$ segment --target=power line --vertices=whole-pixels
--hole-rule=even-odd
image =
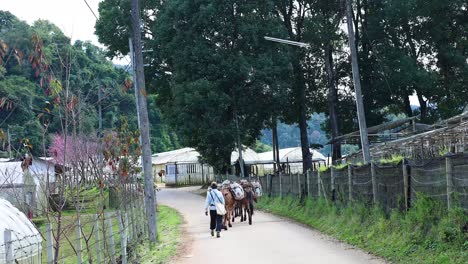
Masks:
[[[98,17],[97,16],[92,9],[88,3],[87,0],[83,0],[89,9],[96,19],[97,21],[98,19]]]

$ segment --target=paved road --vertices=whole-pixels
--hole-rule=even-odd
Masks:
[[[383,261],[347,245],[333,241],[320,233],[302,226],[272,215],[256,211],[253,220],[253,225],[249,226],[247,222],[241,223],[236,221],[231,229],[222,232],[219,239],[211,237],[209,230],[209,218],[204,215],[204,201],[203,197],[189,192],[191,188],[180,188],[178,189],[163,189],[158,192],[158,202],[173,207],[183,214],[186,222],[184,226],[187,232],[185,245],[179,257],[175,259],[176,263],[206,264],[212,262],[213,258],[219,263],[231,264],[248,263],[257,264],[266,263],[270,264],[317,263],[331,263],[335,264],[344,263],[348,264],[377,263],[384,263]]]

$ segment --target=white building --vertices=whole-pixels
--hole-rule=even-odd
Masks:
[[[6,199],[26,213],[27,213],[30,218],[33,214],[39,214],[45,205],[46,193],[46,185],[48,181],[52,191],[55,180],[55,168],[54,164],[47,160],[38,158],[30,158],[24,161],[16,161],[0,162],[0,197]]]
[[[212,167],[206,164],[200,162],[201,154],[193,148],[183,148],[177,150],[154,154],[152,160],[155,178],[160,177],[167,184],[190,184],[205,183],[214,179],[214,171]],[[244,148],[242,152],[244,163],[248,170],[246,173],[255,173],[252,170],[259,159],[258,154],[250,148],[244,146]],[[238,164],[239,155],[237,149],[231,153],[231,166],[233,167],[233,171],[236,170],[236,164]]]
[[[286,170],[286,169],[292,173],[302,173],[302,151],[301,147],[296,147],[294,148],[289,148],[279,149],[279,158],[281,166]],[[275,162],[273,158],[273,151],[268,151],[270,152],[258,153],[259,159],[258,164],[263,164],[263,174],[273,173],[274,164]],[[312,162],[317,163],[326,162],[327,158],[322,154],[316,150],[310,149],[312,156]]]

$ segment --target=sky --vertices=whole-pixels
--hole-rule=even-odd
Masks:
[[[30,24],[39,19],[49,20],[56,25],[74,42],[76,40],[89,41],[98,46],[105,47],[99,43],[96,35],[94,35],[94,26],[96,19],[91,11],[86,4],[84,0],[0,0],[0,10],[9,11],[14,15]],[[99,17],[98,8],[98,4],[103,0],[86,0],[95,14]],[[127,58],[122,60],[114,60],[114,63],[123,64],[128,64]]]

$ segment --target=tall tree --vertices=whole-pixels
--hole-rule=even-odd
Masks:
[[[158,46],[162,50],[164,61],[172,70],[172,86],[160,87],[158,100],[164,105],[163,110],[185,144],[196,147],[207,161],[218,169],[225,171],[230,165],[230,156],[236,142],[236,116],[238,120],[241,140],[245,144],[253,143],[266,123],[271,121],[269,110],[273,101],[269,100],[278,84],[269,74],[282,71],[272,66],[272,59],[280,50],[264,43],[263,37],[278,29],[278,22],[272,12],[273,7],[269,1],[190,1],[180,0],[178,1],[168,1],[159,14],[155,28]]]
[[[336,0],[331,1],[316,0],[314,1],[309,1],[310,10],[315,10],[306,17],[306,23],[304,37],[307,41],[316,47],[319,56],[323,56],[323,60],[318,64],[313,67],[320,67],[324,64],[326,78],[327,98],[326,97],[327,106],[325,111],[328,112],[329,120],[329,128],[331,132],[332,152],[332,160],[334,161],[341,158],[341,143],[334,139],[340,135],[340,120],[338,108],[339,107],[338,88],[338,74],[336,74],[335,64],[339,57],[336,50],[343,48],[344,39],[340,27],[343,17],[343,11],[342,1]]]
[[[308,107],[307,96],[307,84],[305,78],[305,67],[304,65],[307,55],[305,51],[297,48],[291,50],[291,62],[293,74],[293,95],[291,98],[291,108],[293,111],[287,119],[291,122],[297,122],[299,126],[301,138],[301,142],[303,165],[303,170],[306,171],[312,167],[312,156],[309,149],[309,141],[307,133],[307,118],[311,111]],[[303,40],[305,28],[305,21],[306,17],[311,11],[307,1],[301,0],[289,0],[285,1],[281,0],[277,0],[275,3],[276,10],[283,23],[290,40],[301,42]]]

